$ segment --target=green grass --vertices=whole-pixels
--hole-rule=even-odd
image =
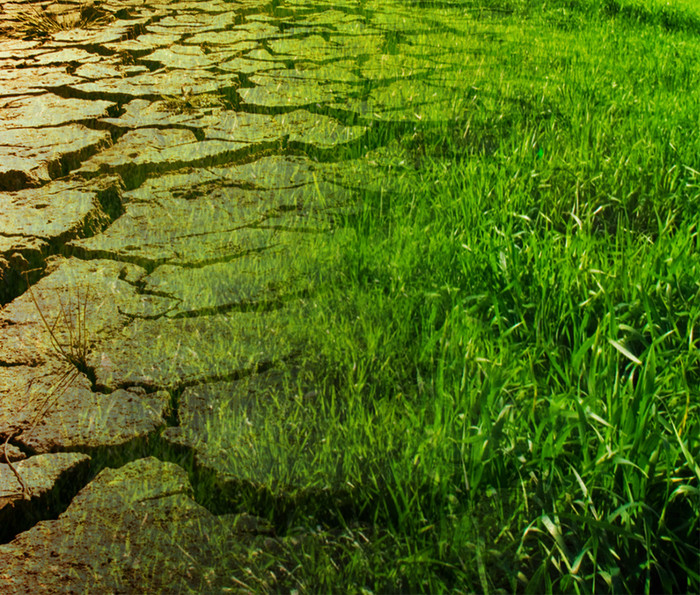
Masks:
[[[692,30],[697,32],[700,27],[700,5],[692,0],[595,0],[587,4],[602,13],[611,16],[617,16],[643,24],[659,25],[670,30]],[[585,0],[580,3],[586,5]]]
[[[516,13],[529,16],[539,13],[543,13],[555,21],[582,22],[597,19],[617,18],[628,23],[646,25],[659,26],[670,31],[692,31],[697,33],[700,28],[700,5],[693,0],[552,0],[548,1],[538,0],[490,0],[492,1],[477,2],[472,5],[481,8]]]
[[[271,517],[280,540],[261,538],[243,561],[221,548],[233,576],[218,576],[216,584],[248,585],[252,591],[343,592],[698,592],[700,516],[700,140],[697,90],[700,86],[700,12],[694,3],[627,0],[506,0],[426,3],[365,0],[368,23],[406,26],[407,33],[387,35],[383,56],[368,50],[358,68],[387,80],[357,87],[368,118],[347,123],[372,127],[347,149],[317,154],[333,162],[319,164],[353,195],[353,209],[340,215],[332,232],[313,234],[290,255],[296,269],[280,281],[297,300],[288,300],[284,309],[265,311],[251,331],[264,347],[293,346],[287,389],[272,384],[244,406],[231,399],[211,400],[202,422],[199,454],[229,474],[235,489],[226,491],[202,471],[195,485],[199,502]],[[195,354],[198,338],[183,345],[201,359],[186,363],[189,375],[201,363],[203,376],[211,378],[222,355],[250,349],[244,332],[213,323],[206,353]],[[86,353],[65,354],[75,366]],[[184,338],[158,335],[164,343]],[[179,425],[187,426],[181,402]]]
[[[700,401],[700,108],[700,8],[689,0],[509,0],[421,3],[362,2],[369,23],[413,18],[415,25],[385,41],[386,60],[367,51],[362,67],[390,81],[360,89],[368,106],[369,133],[325,166],[357,201],[328,234],[312,234],[297,253],[288,294],[303,296],[279,311],[266,311],[254,330],[263,345],[294,344],[288,386],[262,391],[251,408],[224,400],[210,403],[203,448],[237,483],[238,508],[272,518],[280,539],[271,546],[263,538],[231,576],[254,591],[341,592],[696,592],[700,590]],[[87,368],[85,305],[71,321],[69,304],[59,320],[71,332],[54,346],[75,368]],[[249,348],[241,331],[212,337],[200,364],[209,377],[220,355]],[[218,486],[202,477],[195,488],[202,503],[216,504]]]
[[[305,399],[269,403],[253,436],[230,453],[238,474],[271,469],[261,481],[274,495],[306,502],[290,524],[320,525],[306,541],[295,540],[274,559],[294,561],[281,584],[304,591],[459,592],[498,590],[536,592],[692,592],[700,589],[698,536],[700,529],[699,321],[700,317],[700,140],[696,89],[700,88],[698,11],[694,3],[557,1],[549,3],[499,3],[517,12],[464,15],[458,8],[430,13],[443,27],[412,36],[405,44],[428,47],[438,36],[465,60],[465,68],[434,72],[432,81],[449,103],[430,102],[408,127],[377,127],[353,162],[338,171],[341,181],[361,194],[361,208],[315,248],[308,273],[319,279],[314,296],[305,300],[287,332],[299,346],[305,383],[318,389],[311,408]],[[333,511],[332,500],[302,496],[325,491],[342,495]]]

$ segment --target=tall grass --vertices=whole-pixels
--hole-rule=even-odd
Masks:
[[[304,587],[418,591],[523,590],[527,592],[697,591],[700,519],[699,327],[700,313],[700,139],[695,91],[700,85],[697,38],[691,32],[661,33],[634,22],[599,21],[584,12],[583,27],[570,34],[558,28],[558,20],[539,20],[525,44],[512,23],[513,38],[461,81],[444,80],[446,92],[463,91],[450,117],[399,136],[376,137],[340,181],[363,194],[362,209],[316,249],[309,273],[319,277],[318,292],[303,304],[303,324],[292,323],[289,334],[303,346],[305,374],[319,392],[312,408],[301,399],[277,419],[295,419],[294,444],[284,445],[289,484],[347,491],[353,507],[337,509],[353,548],[337,538],[340,559],[329,559],[328,549],[304,551],[290,584]],[[378,533],[364,545],[352,528],[354,521],[369,523]],[[648,10],[661,20],[665,8],[647,4]]]
[[[357,200],[329,234],[309,234],[289,276],[291,299],[282,311],[265,311],[260,341],[294,344],[286,392],[273,383],[243,407],[225,396],[212,400],[203,422],[202,455],[229,472],[241,510],[271,516],[282,540],[252,552],[234,579],[259,591],[341,592],[670,592],[699,590],[700,447],[698,335],[700,331],[700,138],[696,89],[700,88],[699,41],[694,9],[621,0],[497,0],[490,2],[399,3],[396,8],[419,24],[386,46],[414,61],[386,60],[383,86],[357,85],[360,101],[395,101],[361,138],[324,165]],[[202,471],[198,497],[212,505],[232,494],[207,483]],[[208,347],[213,355],[232,349],[230,336]],[[390,3],[385,0],[365,6],[367,18]],[[416,76],[401,85],[414,63]]]

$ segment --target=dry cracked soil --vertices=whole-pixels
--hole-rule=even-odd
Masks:
[[[235,572],[251,547],[276,548],[275,528],[245,511],[203,505],[195,500],[193,485],[204,477],[224,493],[253,478],[235,478],[206,436],[226,411],[278,386],[276,365],[290,356],[269,312],[286,308],[304,284],[292,278],[291,261],[302,259],[309,234],[327,232],[341,210],[352,209],[356,188],[338,174],[344,162],[385,141],[384,131],[404,129],[435,114],[437,80],[452,68],[458,77],[460,61],[443,50],[440,38],[411,44],[411,33],[422,29],[426,11],[409,3],[299,0],[107,0],[87,12],[84,3],[0,2],[0,439],[0,590],[4,593],[244,590]],[[42,30],[40,16],[48,14],[65,27]],[[383,183],[368,174],[363,181],[369,186]]]

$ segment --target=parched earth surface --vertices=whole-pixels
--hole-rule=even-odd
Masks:
[[[257,478],[233,476],[220,452],[237,437],[218,425],[233,408],[250,407],[280,386],[277,369],[294,358],[276,326],[283,311],[306,290],[293,273],[312,237],[330,231],[339,214],[356,206],[359,194],[390,186],[361,155],[387,144],[395,135],[415,133],[437,116],[449,119],[461,105],[455,98],[468,73],[462,52],[445,50],[468,34],[471,18],[445,2],[432,9],[408,1],[224,0],[108,0],[88,10],[84,4],[33,2],[0,2],[0,439],[0,592],[98,592],[275,589],[275,573],[258,584],[243,571],[251,551],[274,550],[286,537],[277,528],[234,506],[235,490]],[[194,497],[203,476],[222,493],[217,507]],[[443,34],[423,35],[426,19],[441,19]],[[66,29],[56,31],[45,24],[46,13]],[[344,175],[353,161],[357,185]],[[490,40],[471,40],[476,48]]]

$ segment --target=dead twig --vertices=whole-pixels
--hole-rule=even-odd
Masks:
[[[11,433],[6,439],[3,446],[3,455],[6,463],[17,479],[22,489],[22,495],[25,500],[29,500],[31,497],[31,492],[13,463],[10,459],[7,451],[7,447],[9,442],[12,437]]]

